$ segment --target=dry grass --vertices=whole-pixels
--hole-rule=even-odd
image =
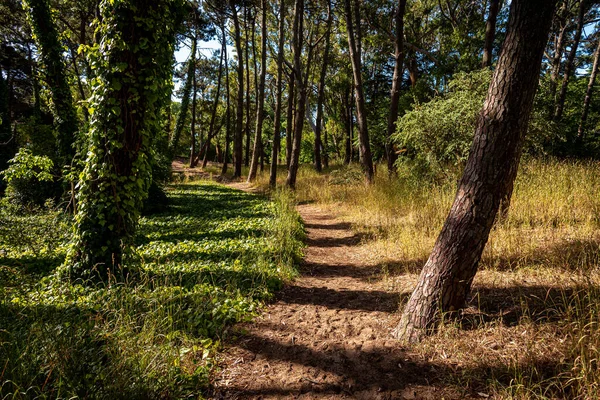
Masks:
[[[448,379],[447,383],[502,399],[557,398],[591,399],[600,397],[600,371],[598,361],[600,353],[600,216],[600,163],[549,160],[528,160],[523,162],[517,181],[509,217],[493,229],[474,283],[472,299],[463,319],[445,324],[438,334],[412,349],[433,363],[455,371]],[[319,175],[308,166],[300,169],[297,187],[298,200],[319,203],[353,225],[369,239],[370,257],[383,266],[388,289],[404,294],[410,292],[441,228],[455,193],[456,177],[433,183],[423,182],[403,170],[397,179],[388,180],[386,170],[379,168],[375,186],[366,187],[358,166],[336,168]],[[266,174],[259,177],[258,186],[269,186]]]

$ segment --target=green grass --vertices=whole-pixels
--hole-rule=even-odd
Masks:
[[[59,279],[56,270],[64,258],[69,221],[56,212],[43,212],[34,217],[16,217],[6,210],[0,215],[0,285],[0,399],[41,398],[117,398],[138,399],[199,397],[208,384],[216,352],[232,324],[251,319],[278,288],[295,274],[294,263],[300,255],[302,228],[289,194],[277,193],[271,201],[209,182],[196,182],[172,186],[168,192],[171,206],[165,212],[141,219],[136,241],[136,252],[141,273],[135,281],[97,286],[72,285]],[[51,241],[46,241],[44,232],[59,231]]]

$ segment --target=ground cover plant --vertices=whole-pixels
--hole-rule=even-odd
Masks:
[[[293,264],[300,254],[301,225],[287,193],[276,194],[273,201],[205,181],[172,185],[168,191],[170,206],[167,211],[142,218],[136,238],[136,253],[142,273],[126,282],[109,282],[105,285],[74,284],[61,280],[56,272],[65,256],[71,221],[61,213],[42,209],[35,216],[19,217],[5,207],[0,215],[0,327],[0,398],[171,398],[198,397],[207,386],[215,351],[233,323],[250,319],[283,282],[294,275]]]
[[[514,196],[507,219],[496,223],[484,252],[481,268],[476,277],[468,307],[458,321],[448,320],[437,334],[410,348],[413,357],[429,362],[441,371],[454,371],[442,377],[445,384],[465,393],[480,392],[498,399],[598,398],[600,375],[597,363],[600,345],[598,326],[600,322],[600,234],[599,213],[600,167],[597,162],[548,159],[527,159],[522,164],[516,183]],[[296,193],[299,202],[314,202],[352,224],[366,247],[366,264],[380,266],[376,280],[383,280],[389,293],[398,293],[401,308],[412,290],[446,216],[456,190],[456,176],[428,181],[403,166],[399,171],[400,177],[388,181],[386,167],[379,166],[375,185],[365,186],[360,167],[356,166],[332,167],[321,175],[308,168],[300,168]],[[267,188],[268,176],[259,178],[259,186]]]

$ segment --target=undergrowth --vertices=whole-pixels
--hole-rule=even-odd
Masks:
[[[34,216],[18,216],[4,208],[0,216],[0,399],[50,398],[117,398],[138,399],[199,397],[208,384],[209,375],[214,366],[214,355],[233,323],[250,319],[255,316],[262,303],[295,274],[294,264],[301,254],[302,228],[289,193],[279,192],[272,201],[208,182],[173,185],[168,191],[170,206],[168,210],[141,219],[136,241],[141,273],[135,281],[94,286],[73,285],[57,278],[56,269],[64,258],[69,222],[62,214],[48,209],[38,211]]]

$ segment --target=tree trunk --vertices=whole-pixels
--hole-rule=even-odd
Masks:
[[[500,0],[490,0],[490,3],[488,17],[486,24],[485,39],[483,56],[482,63],[482,68],[487,68],[491,67],[492,63],[492,59],[493,45],[495,39],[496,27],[497,16],[499,11],[500,5]]]
[[[404,66],[404,16],[406,4],[406,0],[398,0],[398,4],[395,16],[396,31],[395,44],[395,53],[394,55],[395,61],[390,98],[390,108],[388,118],[386,145],[386,152],[388,168],[388,172],[390,176],[397,172],[395,164],[397,155],[394,149],[392,137],[396,130],[396,123],[398,119],[399,110],[400,90]]]
[[[234,136],[234,178],[240,178],[242,173],[243,153],[243,129],[244,107],[244,66],[239,19],[237,13],[237,9],[233,5],[232,14],[232,18],[234,23],[236,52],[238,60],[237,76],[238,84],[237,104],[236,113],[236,128]]]
[[[345,129],[346,127],[345,144],[345,153],[344,164],[350,164],[352,160],[352,136],[353,132],[352,121],[352,110],[350,98],[351,96],[349,88],[343,97],[344,98],[342,116],[343,114]]]
[[[292,153],[286,181],[286,185],[291,188],[295,188],[297,173],[299,166],[299,159],[301,147],[301,142],[306,103],[306,89],[302,74],[302,66],[301,57],[303,37],[304,7],[304,0],[295,0],[293,38],[292,45],[294,60],[294,69],[293,73],[295,81],[296,91],[296,107],[294,119],[294,135],[292,147]]]
[[[280,152],[281,142],[281,125],[282,103],[282,90],[283,68],[283,64],[285,37],[285,0],[280,0],[279,19],[279,38],[278,45],[277,66],[276,99],[274,123],[273,146],[271,159],[270,180],[270,186],[274,188],[276,185],[278,160]]]
[[[247,182],[251,182],[255,180],[258,168],[259,158],[262,148],[261,144],[262,140],[262,132],[264,116],[265,83],[267,64],[266,58],[267,50],[267,0],[261,0],[261,67],[257,90],[257,101],[256,122],[254,148]],[[256,54],[254,54],[254,58],[256,59]]]
[[[195,58],[197,47],[197,41],[192,38],[192,47],[188,64],[186,81],[183,90],[181,103],[181,107],[178,114],[174,132],[169,145],[169,152],[171,157],[175,157],[181,134],[185,125],[189,108],[189,101],[192,90],[195,68]]]
[[[314,145],[315,161],[315,167],[318,172],[322,172],[322,165],[321,150],[323,147],[321,134],[323,125],[323,107],[325,91],[325,80],[329,62],[330,42],[332,19],[333,17],[331,7],[331,0],[328,0],[327,4],[328,8],[327,26],[325,35],[325,46],[323,55],[317,101],[317,111],[315,129],[315,141]]]
[[[517,171],[523,142],[526,132],[540,73],[542,55],[548,38],[555,0],[512,0],[506,38],[482,111],[478,120],[471,151],[452,207],[432,252],[421,273],[418,283],[407,304],[395,333],[398,338],[408,341],[418,341],[425,335],[433,332],[444,313],[454,313],[464,307],[480,259],[502,199],[512,188]]]
[[[294,124],[293,119],[295,104],[295,80],[292,72],[289,78],[288,101],[287,109],[286,130],[286,165],[289,171],[292,156],[293,138],[293,130]]]
[[[359,149],[360,157],[366,177],[366,182],[370,184],[374,182],[374,171],[370,147],[367,123],[366,118],[366,109],[363,85],[362,82],[361,43],[360,26],[354,27],[352,11],[351,0],[344,0],[348,35],[349,51],[353,70],[354,86],[356,106],[356,112],[359,134]],[[356,4],[355,11],[356,15],[359,11],[359,4]],[[360,17],[355,15],[356,20],[360,22]]]
[[[48,0],[26,0],[24,4],[26,8],[44,69],[44,77],[50,89],[54,111],[54,121],[57,133],[57,154],[61,171],[63,166],[70,165],[75,154],[74,145],[78,130],[78,121],[70,88],[67,80],[66,69],[62,55],[63,49],[59,39],[57,28],[53,21]]]
[[[566,13],[567,2],[563,1],[560,9],[556,14],[557,23],[560,29],[558,35],[555,36],[554,45],[554,53],[552,59],[552,65],[550,81],[550,97],[555,100],[560,72],[561,62],[563,54],[566,37],[566,33],[569,25],[566,21],[566,18],[562,15]],[[551,119],[554,115],[554,108],[550,113]]]
[[[563,80],[559,94],[556,102],[554,116],[554,121],[559,121],[562,117],[569,81],[574,68],[574,64],[577,51],[581,37],[584,24],[584,20],[586,5],[586,0],[580,0],[577,24],[574,37],[565,67]]]
[[[583,107],[582,113],[578,129],[578,134],[577,138],[580,143],[582,141],[585,133],[585,125],[587,120],[588,114],[593,92],[594,85],[599,68],[600,60],[600,36],[598,39],[598,44],[595,51],[594,57],[594,61],[585,97]]]
[[[191,135],[191,143],[189,164],[192,169],[195,165],[194,161],[196,150],[196,125],[197,103],[197,87],[196,68],[196,64],[194,63],[193,67],[188,73],[192,73],[192,100],[191,121],[191,125],[190,129]],[[197,36],[195,33],[193,40],[197,43]],[[194,60],[196,56],[195,54],[191,56]],[[196,45],[192,46],[196,48]]]
[[[230,117],[230,94],[229,73],[228,62],[227,41],[225,31],[225,22],[224,20],[221,27],[222,31],[222,36],[223,40],[222,45],[222,49],[224,56],[225,69],[226,89],[226,125],[225,144],[225,148],[223,156],[223,165],[221,170],[221,174],[224,175],[226,174],[228,167],[228,155],[230,147],[230,130],[231,126]]]
[[[245,141],[244,164],[247,168],[249,166],[250,154],[250,144],[251,128],[250,130],[251,121],[250,82],[250,64],[249,60],[250,46],[250,40],[248,30],[248,28],[251,11],[245,5],[245,12],[244,27],[246,43],[245,49],[246,69],[246,95],[245,112],[246,116],[245,131]]]

